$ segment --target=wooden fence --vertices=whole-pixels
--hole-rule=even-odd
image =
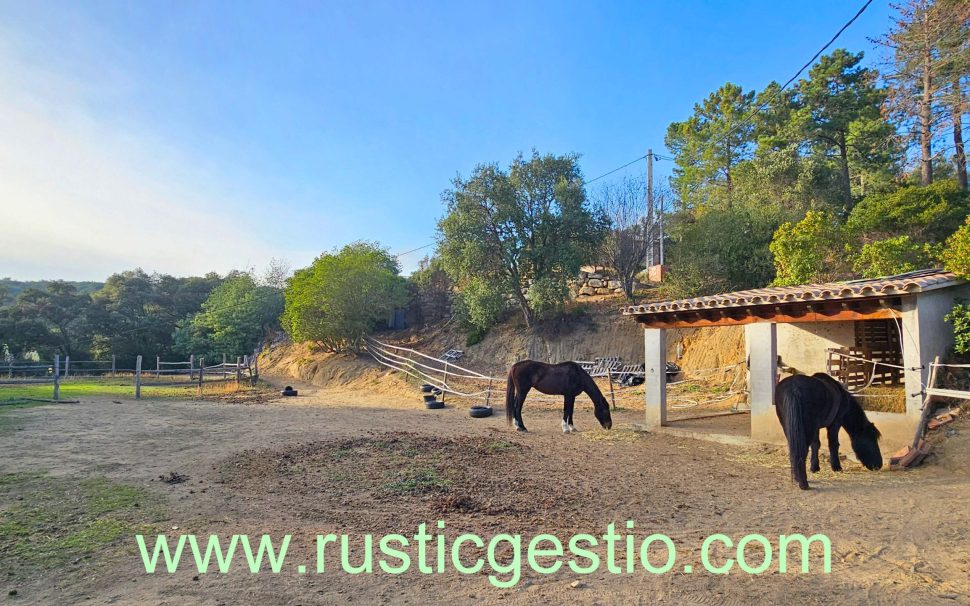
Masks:
[[[85,379],[110,379],[127,378],[131,380],[135,399],[141,399],[141,387],[197,387],[201,396],[203,385],[233,382],[240,384],[246,382],[255,385],[259,375],[257,355],[238,356],[231,363],[223,353],[221,363],[206,366],[204,357],[197,358],[193,355],[186,361],[163,361],[160,356],[155,356],[155,369],[146,369],[143,364],[145,356],[137,355],[134,368],[118,368],[116,355],[109,360],[90,360],[72,361],[69,356],[55,355],[53,362],[32,361],[16,362],[9,360],[0,362],[0,395],[4,386],[22,386],[38,384],[51,384],[53,391],[53,400],[60,400],[60,388],[67,382]]]

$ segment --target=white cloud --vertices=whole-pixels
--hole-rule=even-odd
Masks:
[[[104,71],[95,79],[56,72],[28,60],[6,36],[0,38],[0,86],[0,208],[0,277],[33,278],[102,279],[113,272],[140,266],[146,270],[184,275],[261,265],[275,255],[246,212],[257,204],[255,200],[241,200],[227,178],[206,169],[152,133],[164,131],[157,128],[138,128],[105,114],[104,109],[112,87],[122,90],[132,84],[121,74]],[[100,112],[93,111],[91,99],[97,97]]]

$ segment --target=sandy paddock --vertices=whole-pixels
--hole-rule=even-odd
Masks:
[[[526,571],[516,587],[499,590],[488,583],[487,571],[476,575],[407,573],[400,575],[299,574],[289,565],[281,574],[199,574],[187,566],[175,574],[145,575],[133,538],[125,536],[89,557],[53,568],[6,574],[3,592],[16,591],[8,603],[163,604],[462,604],[571,603],[582,604],[885,603],[970,604],[970,478],[966,433],[949,438],[932,464],[907,472],[868,472],[850,461],[843,474],[817,473],[810,493],[790,486],[784,453],[773,449],[745,448],[629,431],[641,414],[633,409],[617,412],[613,432],[594,431],[590,402],[582,401],[575,416],[583,434],[562,435],[555,407],[526,404],[525,418],[530,434],[511,432],[502,416],[471,420],[464,405],[428,412],[415,399],[303,387],[299,399],[249,405],[203,402],[89,400],[6,412],[0,430],[0,472],[7,474],[45,470],[55,478],[103,477],[147,490],[161,505],[148,530],[178,534],[294,534],[287,562],[310,561],[314,534],[412,533],[419,523],[445,520],[449,536],[472,531],[486,538],[499,533],[554,534],[564,539],[578,532],[603,533],[609,521],[635,520],[638,538],[660,531],[677,543],[677,563],[669,574],[611,574],[604,570],[580,577],[565,569],[548,576]],[[699,545],[706,535],[720,532],[737,539],[749,533],[772,535],[826,533],[832,541],[832,574],[779,574],[774,563],[765,574],[710,575],[699,567]],[[21,502],[16,488],[0,485],[0,510]],[[167,485],[158,476],[174,471],[189,479]]]

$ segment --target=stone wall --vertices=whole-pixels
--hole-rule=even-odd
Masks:
[[[621,283],[610,269],[602,266],[583,266],[577,279],[569,284],[572,297],[578,298],[597,295],[623,294]]]

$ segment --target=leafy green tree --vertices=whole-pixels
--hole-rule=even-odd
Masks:
[[[259,284],[250,273],[241,273],[228,278],[215,288],[201,306],[201,310],[179,325],[175,338],[176,350],[187,356],[191,354],[200,355],[211,361],[225,353],[231,357],[250,353],[258,346],[268,330],[277,325],[279,316],[283,310],[283,295],[281,290],[271,286]]]
[[[953,325],[954,339],[954,350],[958,355],[970,354],[970,305],[963,303],[959,303],[952,308],[951,312],[946,315],[944,319]]]
[[[21,330],[25,330],[36,339],[34,343],[22,343],[20,347],[36,349],[42,351],[52,346],[62,355],[71,356],[77,359],[81,355],[87,353],[90,346],[89,313],[92,298],[87,294],[79,294],[75,286],[66,282],[54,281],[49,283],[46,290],[30,288],[20,293],[17,298],[14,313]]]
[[[970,216],[967,221],[953,234],[948,239],[941,255],[945,267],[949,270],[965,279],[970,279]]]
[[[846,228],[849,234],[866,242],[881,240],[899,235],[907,235],[916,243],[940,243],[957,229],[970,212],[970,196],[953,181],[938,181],[928,186],[908,186],[891,193],[866,197],[853,209],[846,223]]]
[[[576,156],[540,155],[535,151],[529,159],[519,155],[506,171],[495,164],[478,166],[469,179],[456,178],[451,189],[443,194],[448,210],[439,223],[438,251],[445,269],[462,292],[467,308],[472,309],[481,300],[494,301],[498,296],[510,298],[520,309],[527,325],[531,325],[536,315],[555,307],[557,290],[565,298],[567,281],[575,276],[582,262],[591,257],[605,234],[606,219],[588,208]],[[529,286],[542,279],[543,297],[530,300],[527,295]],[[467,295],[472,281],[480,288],[488,288],[495,296],[482,297]],[[471,314],[484,320],[491,315],[483,310]]]
[[[421,321],[426,322],[432,322],[446,318],[452,312],[453,283],[445,270],[439,257],[425,257],[419,264],[419,268],[410,275],[409,281],[412,291],[412,309],[416,310]]]
[[[157,355],[165,359],[174,355],[174,337],[178,323],[199,311],[201,305],[222,279],[218,274],[210,273],[203,277],[180,278],[159,274],[148,274],[139,268],[110,276],[101,289],[92,295],[93,303],[91,317],[93,332],[92,352],[99,360],[116,354],[120,363],[133,364],[137,355]]]
[[[835,216],[825,211],[812,210],[807,213],[804,218],[796,223],[786,222],[779,227],[775,233],[769,248],[774,257],[774,266],[777,273],[773,284],[783,286],[810,283],[826,282],[843,277],[847,273],[841,253],[843,246],[840,224]]]
[[[834,155],[840,178],[841,202],[847,210],[853,206],[852,184],[854,172],[856,177],[888,170],[893,166],[892,127],[880,113],[880,106],[886,94],[877,85],[877,73],[873,70],[859,66],[864,53],[852,54],[841,48],[823,57],[811,68],[808,78],[799,82],[797,93],[798,109],[794,115],[807,140],[818,155]]]
[[[315,341],[328,351],[359,350],[364,337],[375,330],[396,308],[405,306],[408,299],[406,281],[398,275],[400,269],[397,259],[377,243],[357,242],[344,247],[338,252],[321,254],[309,267],[297,271],[289,281],[285,293],[285,307],[281,322],[284,329],[295,342]]]
[[[669,125],[665,140],[667,148],[674,154],[675,166],[671,183],[682,205],[688,209],[706,205],[730,204],[734,185],[733,177],[736,166],[751,155],[754,130],[752,122],[745,119],[751,110],[755,92],[746,92],[738,85],[727,83],[694,107],[692,116],[684,122],[675,122]]]
[[[672,226],[672,242],[669,248],[668,257],[672,270],[666,283],[667,295],[674,297],[704,295],[740,289],[760,287],[771,281],[774,271],[768,245],[781,217],[773,209],[744,206],[735,206],[730,208],[711,209],[694,218],[680,215]]]
[[[867,278],[872,278],[895,275],[929,267],[933,264],[933,257],[927,245],[921,245],[912,241],[908,235],[901,235],[881,240],[870,242],[862,246],[861,250],[855,258],[853,267],[856,272]]]

